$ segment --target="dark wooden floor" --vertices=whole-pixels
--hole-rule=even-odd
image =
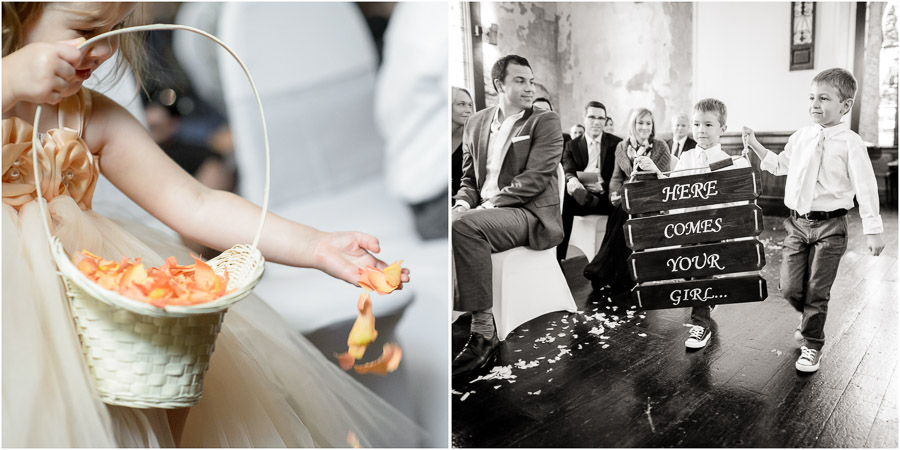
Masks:
[[[587,261],[582,257],[565,261],[563,268],[579,309],[577,313],[552,313],[529,322],[517,329],[502,343],[500,361],[493,371],[454,382],[452,400],[452,446],[462,447],[897,447],[900,374],[898,370],[897,211],[884,211],[886,249],[880,257],[868,256],[856,209],[851,214],[850,242],[832,292],[821,370],[814,374],[802,374],[793,369],[799,350],[791,337],[799,316],[780,295],[777,285],[784,231],[779,217],[766,217],[766,231],[759,237],[765,244],[768,264],[762,272],[769,285],[769,298],[763,302],[720,306],[714,313],[713,337],[706,349],[686,352],[683,342],[688,332],[689,310],[636,311],[628,299],[614,299],[594,293],[581,272]],[[462,346],[469,327],[464,317],[454,324],[453,351]]]

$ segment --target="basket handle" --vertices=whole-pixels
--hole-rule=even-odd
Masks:
[[[270,185],[270,155],[268,133],[260,96],[251,75],[242,60],[223,42],[214,36],[202,30],[188,26],[173,24],[154,24],[117,29],[95,36],[76,47],[80,50],[94,43],[99,40],[126,33],[141,31],[168,30],[183,30],[192,32],[208,38],[226,50],[238,63],[246,75],[257,102],[262,124],[265,150],[265,168],[266,174],[261,214],[259,224],[251,246],[255,249],[258,244],[267,213]],[[35,181],[38,199],[45,230],[49,241],[53,241],[48,219],[49,215],[43,196],[39,176],[38,153],[42,148],[38,135],[38,129],[41,112],[41,104],[36,109],[32,135],[33,157],[33,162],[35,169]]]

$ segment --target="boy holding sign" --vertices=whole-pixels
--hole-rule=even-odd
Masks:
[[[809,113],[814,123],[799,130],[791,135],[783,151],[777,155],[760,144],[752,130],[744,126],[743,139],[761,160],[760,168],[776,175],[787,175],[784,204],[791,209],[791,215],[783,222],[788,235],[784,239],[781,289],[784,296],[801,314],[801,321],[794,335],[801,347],[801,355],[794,366],[801,372],[815,372],[819,368],[824,342],[824,328],[831,288],[837,274],[839,262],[847,246],[847,211],[854,207],[854,194],[860,206],[860,214],[869,252],[878,256],[885,246],[881,236],[883,228],[879,209],[878,188],[866,147],[862,139],[840,120],[851,110],[858,84],[851,72],[837,68],[823,71],[814,78],[809,96]]]
[[[673,171],[671,176],[683,176],[711,172],[710,165],[734,169],[750,167],[749,162],[744,158],[739,158],[729,164],[721,165],[720,161],[731,160],[730,156],[721,149],[720,139],[722,134],[726,131],[727,109],[724,103],[716,99],[708,98],[699,101],[694,105],[692,117],[692,127],[693,137],[697,144],[695,148],[684,152],[681,156]],[[716,306],[703,305],[692,307],[691,316],[692,327],[685,342],[686,348],[697,349],[705,347],[709,341],[712,334],[710,330],[711,312]],[[640,157],[634,163],[643,170],[660,172],[650,158]],[[716,208],[729,205],[717,205]],[[700,207],[693,209],[710,208]],[[687,210],[678,210],[682,212]]]

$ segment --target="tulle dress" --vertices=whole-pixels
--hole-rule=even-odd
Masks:
[[[48,202],[53,231],[71,255],[86,249],[109,259],[141,257],[145,263],[158,267],[166,256],[187,257],[189,250],[137,224],[120,224],[91,211],[91,198],[99,173],[99,155],[91,153],[80,135],[91,109],[91,92],[84,89],[59,104],[59,127],[42,134],[44,149],[37,169],[32,165],[31,123],[16,117],[3,120],[2,327],[2,443],[4,447],[169,447],[174,445],[165,410],[128,408],[103,404],[94,390],[69,311],[69,305],[50,253],[35,197],[34,172],[40,170],[43,193]],[[261,300],[251,295],[227,311],[204,384],[203,398],[189,412],[181,443],[184,447],[347,447],[349,431],[365,446],[409,447],[422,445],[425,433],[414,423],[352,379],[289,326]],[[298,301],[314,301],[298,293]]]

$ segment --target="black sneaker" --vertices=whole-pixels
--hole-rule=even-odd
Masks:
[[[697,349],[705,347],[710,339],[712,334],[709,328],[704,328],[704,327],[695,325],[690,330],[688,339],[685,342],[685,347],[693,349]]]

